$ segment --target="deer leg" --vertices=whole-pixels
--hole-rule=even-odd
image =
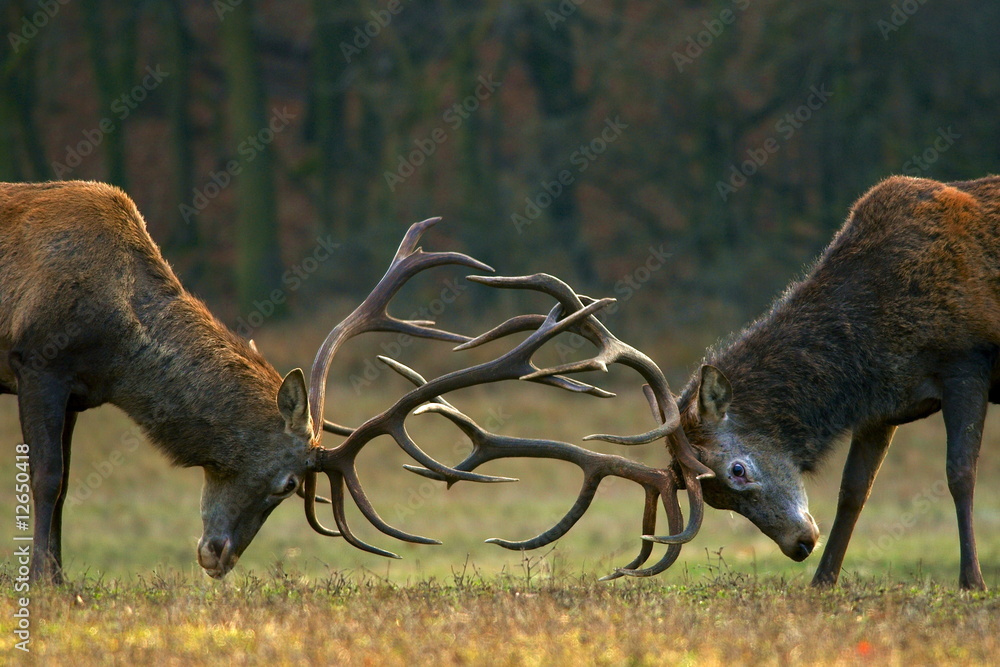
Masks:
[[[66,431],[68,392],[65,384],[46,374],[20,373],[15,363],[15,371],[18,375],[18,393],[19,413],[24,441],[28,444],[31,483],[34,506],[34,539],[30,577],[32,581],[45,580],[60,583],[62,578],[59,542],[61,523],[55,518],[65,492],[63,486],[68,467],[68,459],[64,460],[64,439],[68,450],[68,436],[64,437]]]
[[[854,433],[844,470],[835,520],[817,570],[812,581],[812,586],[831,586],[837,582],[848,545],[858,518],[869,496],[872,485],[890,444],[895,428],[891,425],[881,425]]]
[[[973,501],[977,464],[988,400],[988,391],[978,379],[957,378],[945,384],[942,406],[947,435],[947,482],[956,507],[958,523],[960,550],[960,588],[973,589],[985,590],[986,586],[981,571],[978,559],[973,526]]]
[[[61,572],[62,565],[61,542],[62,516],[63,506],[68,494],[69,486],[70,457],[72,437],[77,418],[78,412],[67,409],[64,420],[61,443],[62,459],[62,479],[59,494],[55,502],[51,524],[50,549],[52,557]]]

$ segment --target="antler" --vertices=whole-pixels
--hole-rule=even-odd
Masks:
[[[345,485],[363,515],[379,530],[397,539],[433,545],[440,542],[395,529],[379,517],[360,484],[355,467],[356,456],[369,441],[386,434],[423,467],[405,466],[408,470],[452,484],[458,481],[494,482],[517,481],[510,478],[481,475],[472,471],[486,461],[515,456],[554,458],[572,462],[584,469],[584,486],[573,508],[560,523],[535,538],[521,542],[490,541],[512,549],[537,548],[564,535],[587,510],[604,476],[619,476],[639,483],[647,490],[642,535],[652,537],[656,520],[656,498],[661,498],[667,514],[671,535],[654,539],[671,545],[660,563],[640,571],[652,551],[651,540],[644,542],[638,558],[608,578],[624,575],[649,576],[665,570],[677,557],[681,544],[692,539],[700,526],[703,507],[699,479],[714,474],[698,460],[679,427],[679,412],[662,373],[646,355],[616,339],[593,315],[615,300],[581,297],[562,281],[544,274],[520,277],[469,276],[470,280],[495,287],[537,290],[553,296],[558,302],[547,315],[524,315],[512,318],[474,339],[433,328],[433,322],[399,320],[387,314],[387,304],[408,278],[433,265],[456,264],[492,272],[489,266],[460,253],[425,253],[416,245],[421,234],[440,219],[433,218],[411,226],[384,277],[364,302],[329,334],[317,354],[312,368],[309,395],[315,442],[313,471],[305,477],[306,516],[312,528],[325,535],[342,535],[352,545],[373,553],[398,558],[395,554],[363,542],[352,533],[344,515]],[[508,380],[526,380],[606,398],[614,394],[564,374],[605,369],[615,362],[634,368],[648,383],[647,395],[661,424],[648,432],[633,436],[594,435],[585,437],[624,444],[643,444],[666,436],[682,477],[670,469],[653,469],[622,457],[595,453],[572,445],[551,441],[508,438],[485,432],[441,397],[460,388]],[[353,430],[323,420],[326,378],[333,355],[346,340],[366,331],[397,331],[415,336],[460,342],[456,350],[468,349],[519,332],[531,332],[520,344],[493,360],[427,381],[410,368],[381,356],[380,360],[418,385],[384,411]],[[405,417],[414,412],[441,412],[471,437],[476,447],[466,460],[452,468],[433,459],[410,438],[405,427]],[[571,330],[594,343],[600,351],[592,359],[540,370],[532,361],[533,354],[554,337]],[[324,472],[330,478],[333,513],[339,532],[325,528],[315,516],[316,472]],[[691,518],[686,530],[676,496],[682,480],[691,500]],[[348,436],[339,446],[325,449],[318,444],[323,429]]]

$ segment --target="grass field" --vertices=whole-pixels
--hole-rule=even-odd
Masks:
[[[382,516],[404,529],[444,540],[438,547],[399,544],[367,527],[357,511],[349,515],[362,538],[398,552],[404,560],[390,561],[354,550],[341,540],[318,536],[306,525],[299,500],[289,500],[275,511],[226,582],[204,578],[193,557],[201,526],[199,513],[200,469],[172,469],[148,444],[132,445],[137,429],[121,412],[109,406],[83,414],[77,426],[64,541],[68,588],[31,591],[32,655],[14,651],[14,444],[20,440],[14,397],[0,397],[0,442],[8,443],[0,467],[0,543],[0,663],[35,659],[38,664],[183,664],[213,661],[274,664],[341,661],[359,664],[561,664],[569,661],[602,664],[821,663],[825,664],[990,663],[1000,647],[1000,597],[956,592],[958,553],[953,506],[944,481],[944,432],[939,417],[901,428],[859,524],[845,562],[844,587],[820,593],[806,587],[820,554],[795,564],[744,518],[709,509],[703,529],[670,571],[653,580],[598,584],[595,579],[630,560],[637,551],[642,492],[628,481],[607,480],[586,518],[553,549],[522,555],[481,543],[487,537],[524,538],[554,524],[572,503],[581,477],[575,468],[553,461],[500,461],[482,470],[521,478],[519,483],[495,485],[458,484],[450,490],[401,470],[406,457],[390,442],[375,441],[359,462],[360,473]],[[479,388],[454,397],[457,404],[480,422],[504,433],[552,437],[577,442],[584,433],[645,431],[651,421],[637,388],[616,375],[609,380],[624,393],[614,401],[561,395],[543,387]],[[980,556],[988,586],[1000,586],[1000,417],[991,414],[986,429],[976,507]],[[384,377],[359,395],[348,382],[331,385],[328,415],[352,424],[388,403],[404,385]],[[843,446],[808,483],[812,512],[825,535],[831,525],[845,450]],[[466,444],[440,417],[420,416],[408,422],[418,442],[441,460],[458,461]],[[262,349],[283,370],[307,360],[281,340],[263,338]],[[626,452],[655,466],[666,462],[662,444]],[[341,377],[355,375],[365,368],[363,354],[346,362]]]

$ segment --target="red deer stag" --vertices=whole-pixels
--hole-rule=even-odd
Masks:
[[[850,537],[897,426],[942,411],[947,431],[946,477],[958,514],[961,588],[985,589],[976,551],[972,517],[976,468],[987,404],[1000,401],[1000,186],[1000,176],[947,184],[924,179],[894,176],[874,187],[855,204],[847,221],[804,280],[791,286],[765,315],[718,349],[710,351],[679,399],[681,429],[670,435],[675,455],[692,451],[710,473],[689,462],[674,470],[675,486],[688,486],[693,520],[683,533],[657,538],[644,522],[644,540],[672,545],[659,566],[635,572],[636,562],[612,575],[662,572],[681,544],[696,535],[704,502],[745,515],[795,560],[804,560],[816,546],[819,530],[809,511],[801,476],[815,470],[840,438],[851,436],[834,525],[812,583],[819,586],[836,584]],[[456,468],[467,470],[520,447],[509,439],[486,433],[448,407],[429,406],[453,418],[478,444],[472,455]],[[584,511],[594,488],[589,475],[585,491],[568,520],[550,534],[521,543],[495,541],[510,548],[534,548],[563,533]],[[672,532],[677,532],[676,507],[667,506]],[[540,456],[545,449],[536,447],[513,455]],[[655,496],[647,501],[646,518],[655,510]],[[681,448],[674,443],[686,435],[691,440]]]
[[[961,588],[984,589],[973,530],[973,494],[986,406],[1000,397],[1000,176],[949,184],[909,177],[892,177],[875,186],[855,203],[846,222],[805,279],[791,286],[766,314],[719,349],[710,351],[680,398],[681,422],[701,461],[716,473],[703,484],[704,500],[714,507],[733,510],[746,516],[795,560],[805,559],[817,544],[818,530],[809,512],[801,475],[813,471],[842,436],[851,436],[835,520],[812,584],[831,585],[837,581],[852,532],[897,426],[942,411],[947,431],[946,477],[958,514]]]
[[[384,277],[361,305],[332,331],[315,357],[309,391],[298,368],[282,379],[252,346],[219,323],[198,300],[186,292],[160,254],[133,202],[116,187],[90,182],[57,182],[41,184],[0,184],[0,393],[16,393],[24,441],[29,444],[30,481],[35,507],[33,579],[62,580],[61,536],[62,506],[67,494],[71,439],[77,412],[109,402],[123,409],[176,465],[203,467],[205,478],[202,500],[203,533],[197,548],[198,561],[208,574],[219,579],[230,571],[275,506],[297,491],[304,496],[307,522],[322,535],[342,536],[353,546],[387,556],[395,555],[360,541],[345,522],[345,486],[364,516],[380,530],[396,538],[421,543],[436,542],[389,526],[379,517],[362,488],[354,466],[355,457],[374,437],[389,435],[422,466],[411,470],[444,481],[510,481],[470,472],[481,461],[508,456],[550,457],[574,462],[585,470],[584,488],[564,522],[525,543],[497,542],[511,548],[530,548],[559,538],[586,510],[601,480],[609,474],[631,479],[646,488],[643,533],[654,533],[658,498],[664,503],[675,543],[655,567],[635,571],[651,555],[648,541],[624,572],[649,575],[667,568],[701,523],[700,478],[714,474],[698,461],[679,424],[678,408],[659,369],[646,356],[613,337],[593,315],[614,300],[581,298],[562,282],[544,274],[519,278],[470,277],[487,285],[543,291],[558,301],[548,315],[519,315],[474,340],[434,328],[432,322],[398,320],[387,313],[388,302],[409,278],[429,267],[451,264],[489,272],[491,268],[460,253],[421,251],[416,242],[436,218],[412,225]],[[647,381],[647,396],[661,425],[640,436],[591,436],[634,445],[667,437],[675,463],[666,469],[653,469],[621,457],[594,453],[565,443],[507,438],[485,433],[440,396],[476,384],[521,379],[606,397],[612,394],[564,375],[578,371],[602,370],[615,361],[634,368]],[[457,342],[469,347],[516,332],[533,332],[519,344],[496,359],[426,381],[410,369],[388,358],[384,362],[419,386],[354,430],[324,420],[325,383],[333,355],[348,338],[370,331],[387,331]],[[466,464],[451,469],[428,456],[409,436],[403,423],[410,413],[441,412],[471,435],[476,447]],[[601,350],[593,360],[540,371],[530,359],[545,343],[566,330],[584,335]],[[317,473],[330,477],[336,531],[321,526],[315,511]],[[689,525],[684,531],[676,491],[687,486],[693,508]],[[347,437],[330,449],[320,444],[323,430]]]

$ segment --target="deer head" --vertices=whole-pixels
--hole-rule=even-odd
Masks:
[[[731,415],[730,407],[733,400],[733,389],[728,379],[718,368],[705,364],[692,386],[692,392],[682,418],[683,427],[698,453],[698,458],[715,473],[704,485],[704,498],[712,507],[734,511],[746,517],[778,544],[784,554],[798,562],[810,555],[818,540],[818,527],[810,514],[800,466],[780,446],[773,437],[755,431],[743,420]]]
[[[272,511],[284,500],[296,492],[303,494],[302,483],[307,473],[314,468],[314,440],[304,377],[301,370],[295,369],[284,378],[277,393],[276,401],[279,418],[267,431],[271,436],[262,438],[260,433],[228,434],[232,438],[242,441],[239,446],[245,464],[237,469],[223,469],[215,465],[206,465],[201,504],[203,535],[198,544],[197,553],[199,563],[211,577],[220,578],[230,571]]]

